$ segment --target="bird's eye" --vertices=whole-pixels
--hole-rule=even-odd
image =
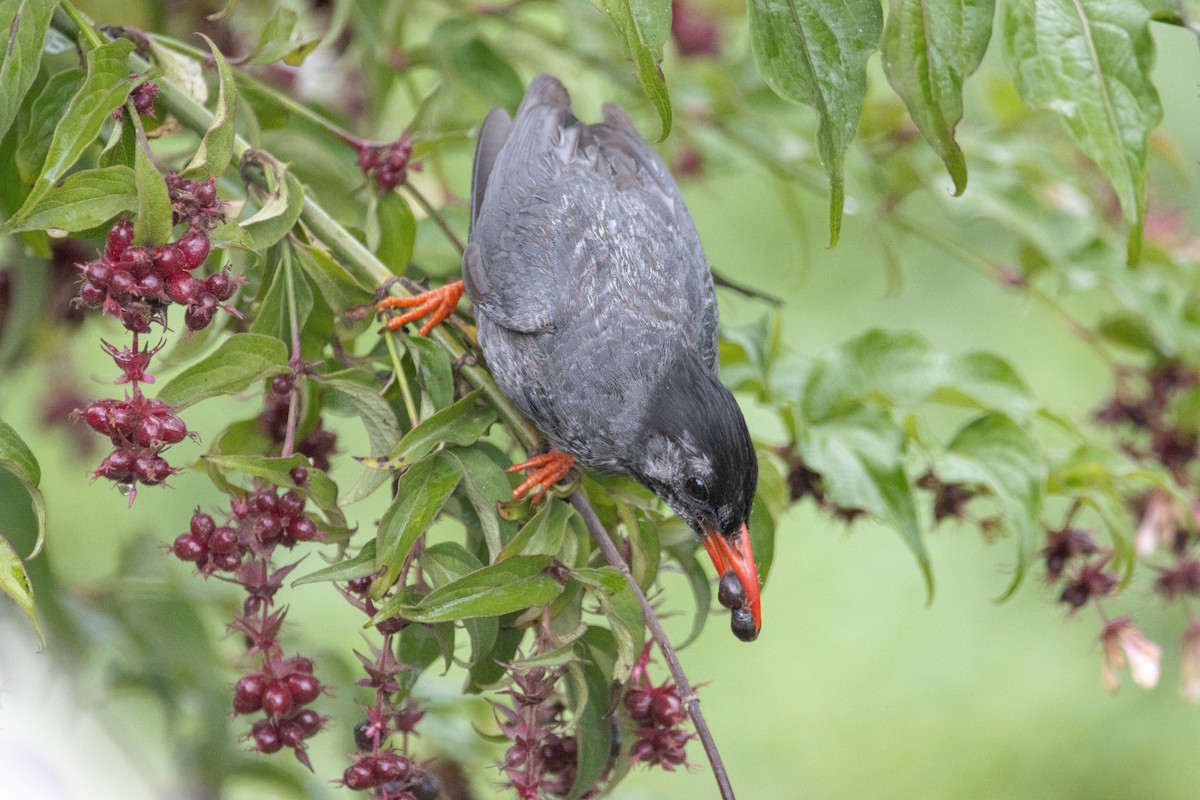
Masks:
[[[707,501],[709,496],[708,490],[704,483],[699,478],[693,477],[689,477],[685,483],[685,489],[693,498],[699,501]]]

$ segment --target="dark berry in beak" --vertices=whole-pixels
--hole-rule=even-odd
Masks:
[[[753,641],[757,638],[758,632],[754,624],[753,616],[750,610],[745,608],[738,608],[732,611],[731,620],[731,629],[733,633],[738,639],[748,642]]]
[[[718,588],[718,601],[724,607],[732,610],[739,609],[744,605],[746,600],[744,588],[733,570],[729,570],[721,576]]]

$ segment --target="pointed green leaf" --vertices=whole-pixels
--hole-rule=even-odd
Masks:
[[[553,556],[559,553],[566,534],[567,525],[576,512],[567,502],[551,500],[543,504],[501,551],[496,560],[503,560],[519,554],[528,555],[546,555]]]
[[[818,113],[818,150],[830,180],[830,245],[836,244],[839,237],[844,203],[844,154],[856,131],[866,91],[866,62],[878,47],[883,21],[879,0],[848,0],[834,5],[807,0],[750,0],[749,9],[750,32],[755,60],[768,85],[781,97],[813,107]]]
[[[1041,533],[1039,518],[1045,475],[1038,446],[1029,433],[1002,414],[994,413],[979,417],[962,428],[948,445],[946,453],[935,463],[934,472],[942,482],[984,486],[995,497],[1005,524],[1016,537],[1018,546],[1018,562],[1013,580],[1001,599],[1006,598],[1018,587],[1028,566],[1030,554]]]
[[[45,83],[28,110],[28,126],[20,140],[16,153],[16,164],[23,182],[33,184],[39,175],[57,128],[61,124],[63,111],[78,91],[85,78],[85,73],[82,69],[70,68],[54,74]],[[133,165],[131,160],[127,166]]]
[[[964,80],[976,70],[988,46],[994,12],[994,0],[890,0],[888,17],[883,33],[882,47],[883,67],[890,83],[903,100],[915,124],[945,164],[955,184],[955,195],[961,194],[967,186],[967,171],[964,157],[954,137],[954,131],[963,114],[962,91]]]
[[[1130,226],[1129,261],[1135,262],[1139,254],[1145,205],[1147,141],[1150,133],[1162,120],[1162,109],[1151,75],[1154,59],[1154,43],[1148,28],[1150,15],[1140,3],[1123,0],[1015,0],[1004,4],[1004,52],[1020,94],[1032,107],[1055,110],[1082,151],[1097,163],[1114,188]]]
[[[261,30],[258,44],[254,52],[245,62],[252,64],[269,64],[281,60],[290,66],[299,66],[304,60],[320,43],[320,37],[297,38],[295,34],[298,18],[296,12],[282,5],[277,5]]]
[[[217,68],[219,92],[214,117],[193,158],[184,171],[185,175],[202,178],[219,177],[228,167],[232,158],[235,135],[236,97],[236,88],[230,66],[213,41],[203,34],[198,34],[205,40],[211,51]]]
[[[264,167],[270,192],[257,212],[240,224],[250,236],[255,250],[261,252],[280,241],[293,229],[303,210],[305,197],[303,185],[287,171],[287,165],[279,165],[269,161]]]
[[[376,569],[376,543],[373,539],[366,542],[357,554],[352,558],[331,564],[293,581],[291,585],[296,586],[311,583],[331,581],[348,581],[353,579],[372,575]]]
[[[190,405],[210,397],[241,392],[256,382],[288,371],[288,352],[283,342],[273,337],[250,333],[233,334],[212,354],[182,372],[164,386],[157,395],[160,400],[177,407]]]
[[[659,141],[665,140],[672,127],[672,109],[664,78],[659,66],[663,56],[663,49],[670,32],[671,16],[671,0],[592,0],[606,14],[621,36],[627,56],[633,63],[635,75],[647,96],[658,111],[662,128]]]
[[[386,457],[359,458],[360,462],[373,469],[397,471],[422,458],[442,443],[467,447],[480,438],[497,418],[494,409],[480,403],[481,392],[477,390],[465,396],[457,402],[427,419],[409,431]]]
[[[341,314],[352,307],[367,304],[373,300],[373,292],[362,284],[354,275],[333,259],[330,253],[317,245],[301,244],[295,250],[299,258],[299,262],[308,277],[316,286],[324,300],[335,314]]]
[[[563,587],[553,578],[542,573],[551,562],[548,556],[518,556],[477,570],[435,590],[413,605],[407,605],[386,603],[379,615],[386,616],[397,613],[416,622],[429,623],[453,621],[481,617],[493,617],[546,604],[562,592]]]
[[[22,561],[2,534],[0,534],[0,590],[13,599],[28,619],[38,638],[40,645],[44,646],[45,642],[38,619],[34,602],[33,588]]]
[[[454,376],[448,353],[441,345],[425,337],[405,336],[403,340],[417,368],[417,376],[422,389],[422,416],[426,417],[449,405],[453,399],[454,391]]]
[[[609,718],[612,695],[612,686],[609,678],[599,666],[589,663],[575,663],[570,666],[570,674],[573,679],[568,682],[568,701],[579,711],[574,718],[576,735],[576,775],[570,792],[564,800],[576,800],[591,790],[600,780],[612,755],[613,745],[613,725]],[[586,687],[586,692],[578,691],[581,683]]]
[[[574,576],[584,584],[599,603],[608,621],[616,646],[616,661],[613,668],[612,680],[621,683],[628,681],[633,667],[641,653],[644,639],[644,622],[642,608],[629,582],[614,568],[608,566],[597,569],[581,569],[574,572]]]
[[[28,492],[38,527],[36,545],[28,558],[34,558],[40,551],[43,545],[46,531],[46,517],[45,502],[39,487],[41,475],[39,465],[33,453],[13,428],[0,419],[0,468],[12,474]]]
[[[10,0],[0,5],[0,30],[7,33],[7,43],[3,62],[0,66],[0,86],[5,87],[0,93],[0,139],[6,134],[15,117],[19,106],[36,78],[41,67],[42,49],[53,10],[59,4],[50,0]]]
[[[460,475],[452,465],[437,458],[429,458],[418,462],[402,475],[396,487],[396,497],[380,521],[376,539],[376,566],[386,568],[384,575],[376,581],[376,587],[387,588],[395,582],[412,547],[433,521],[458,484]]]
[[[933,591],[932,571],[922,536],[911,486],[903,467],[904,435],[888,414],[861,406],[842,415],[803,429],[797,446],[805,464],[821,475],[827,500],[843,509],[870,513],[897,531],[915,555],[931,599]]]
[[[323,387],[344,397],[355,409],[358,418],[365,427],[372,452],[383,452],[389,450],[396,445],[402,435],[393,408],[379,394],[377,388],[350,378],[357,377],[354,373],[347,372],[318,379]],[[366,470],[346,497],[364,498],[387,479],[387,473],[376,470]],[[345,496],[342,504],[349,504]]]
[[[102,126],[113,110],[122,105],[137,79],[129,77],[128,57],[134,47],[131,41],[120,39],[106,43],[86,53],[87,77],[61,115],[61,122],[56,127],[37,179],[22,207],[13,216],[19,220],[24,218],[57,183],[64,178],[83,152],[98,136]]]
[[[422,566],[436,588],[446,585],[484,566],[458,542],[443,542],[426,549],[422,556]],[[471,642],[471,652],[466,665],[470,667],[491,655],[496,644],[499,630],[499,620],[495,617],[482,617],[461,621]]]
[[[172,226],[172,206],[165,180],[154,164],[150,153],[149,144],[142,130],[140,121],[134,120],[137,133],[134,160],[134,168],[137,193],[137,212],[134,218],[135,235],[133,240],[139,245],[155,245],[165,243],[170,237]]]
[[[396,275],[403,275],[412,257],[416,234],[416,220],[410,206],[402,195],[392,192],[371,200],[375,212],[368,217],[367,239],[368,245],[385,265]]]
[[[501,520],[497,512],[497,502],[511,499],[511,487],[506,473],[482,450],[456,447],[443,450],[437,457],[444,459],[458,471],[461,477],[461,485],[478,519],[490,559],[497,560],[503,545],[502,528],[509,530],[516,527],[513,523]]]
[[[112,166],[103,168],[76,172],[46,194],[28,212],[24,219],[13,225],[13,219],[0,226],[0,235],[38,229],[72,233],[97,227],[124,212],[131,211],[137,204],[134,171],[125,166]]]

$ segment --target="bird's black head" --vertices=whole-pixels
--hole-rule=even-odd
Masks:
[[[694,354],[686,353],[664,372],[649,398],[629,472],[664,500],[700,535],[721,577],[732,570],[740,580],[746,597],[742,605],[753,613],[753,629],[747,627],[735,608],[735,632],[741,639],[754,639],[760,626],[759,584],[747,527],[756,490],[758,461],[741,411],[732,394]]]

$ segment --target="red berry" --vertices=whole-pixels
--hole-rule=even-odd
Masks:
[[[196,182],[193,188],[193,193],[196,200],[200,206],[205,207],[212,206],[216,201],[217,196],[215,185],[215,178],[211,178],[203,182]]]
[[[301,495],[294,491],[289,490],[279,497],[278,502],[278,513],[284,516],[291,517],[295,517],[303,512],[305,505],[305,500]]]
[[[219,306],[219,302],[215,296],[208,292],[202,292],[197,298],[195,302],[199,310],[211,316]]]
[[[283,744],[294,749],[301,746],[306,735],[303,727],[297,722],[293,720],[286,720],[280,724],[279,728],[281,737]]]
[[[103,435],[109,435],[111,431],[109,419],[109,410],[113,403],[112,401],[102,401],[93,402],[85,409],[82,416],[85,421],[93,430]]]
[[[296,656],[286,662],[287,667],[294,672],[312,674],[314,670],[314,665],[311,659],[301,656]]]
[[[205,282],[205,288],[219,300],[224,301],[230,299],[236,290],[236,283],[230,276],[227,270],[223,270],[209,275]]]
[[[109,284],[109,292],[118,298],[128,297],[133,291],[136,286],[136,281],[130,272],[122,270],[113,271]]]
[[[353,790],[364,790],[374,787],[379,782],[374,763],[374,759],[366,758],[352,765],[345,770],[343,777],[344,785]]]
[[[234,552],[238,544],[238,540],[236,532],[232,528],[225,526],[213,530],[208,540],[210,551],[216,554],[222,554]],[[193,520],[193,530],[195,524]]]
[[[163,290],[163,282],[159,275],[152,272],[143,276],[137,280],[136,290],[139,295],[145,298],[157,299]]]
[[[234,688],[233,708],[236,713],[243,714],[252,713],[262,708],[263,695],[266,688],[267,681],[261,673],[255,672],[246,675],[239,679]]]
[[[155,417],[148,417],[142,420],[135,433],[135,441],[140,445],[144,447],[150,447],[158,438],[161,433],[161,425]]]
[[[213,312],[206,312],[194,305],[190,305],[185,312],[185,325],[191,331],[196,331],[204,329],[211,323],[213,316]]]
[[[295,703],[299,705],[306,705],[314,701],[319,695],[322,687],[319,681],[311,674],[302,672],[293,672],[286,676],[285,681]]]
[[[183,260],[176,246],[171,244],[155,246],[152,257],[153,263],[161,277],[166,278],[182,269]]]
[[[292,693],[285,682],[276,680],[270,683],[263,692],[262,707],[268,714],[277,715],[285,715],[292,709],[294,701]]]
[[[265,726],[257,731],[255,734],[256,745],[255,749],[260,753],[269,754],[277,752],[282,748],[283,743],[281,735],[278,729],[272,726]]]
[[[306,484],[308,480],[308,471],[306,467],[298,466],[293,468],[288,472],[291,479],[296,486],[302,486]]]
[[[180,304],[192,304],[201,290],[202,283],[186,272],[178,272],[168,276],[166,284],[166,294],[173,301]]]
[[[148,308],[142,307],[131,307],[122,310],[121,317],[122,324],[127,330],[141,334],[150,333],[150,312]]]
[[[190,231],[178,240],[175,245],[180,254],[182,269],[191,270],[200,266],[208,257],[210,250],[210,243],[208,235],[199,231]]]
[[[86,307],[93,308],[99,307],[104,301],[107,295],[106,290],[88,281],[86,281],[81,285],[79,298],[81,303]]]
[[[106,245],[106,254],[109,259],[119,260],[133,240],[134,228],[132,221],[128,219],[121,219],[114,223],[107,234]]]
[[[213,554],[212,561],[213,565],[219,570],[231,572],[237,570],[241,565],[242,556],[237,551]]]
[[[152,453],[145,453],[136,459],[134,469],[139,480],[146,485],[156,485],[162,483],[171,475],[173,471],[167,462],[162,457]]]
[[[164,414],[157,417],[161,426],[160,440],[166,444],[175,444],[183,440],[187,433],[186,424],[178,417],[172,414]]]
[[[123,257],[122,263],[128,266],[135,278],[143,275],[153,270],[154,263],[151,248],[135,245],[127,248]]]
[[[202,538],[190,533],[179,534],[170,550],[182,561],[193,562],[202,560],[208,553],[208,547]]]
[[[320,715],[315,711],[311,709],[301,709],[293,718],[303,729],[306,736],[310,736],[318,732],[322,721]]]
[[[197,510],[193,514],[190,521],[190,531],[194,534],[203,538],[208,539],[212,536],[216,528],[213,518],[207,514]]]
[[[278,506],[278,498],[274,491],[270,489],[262,489],[255,494],[253,500],[254,507],[259,511],[264,513],[276,511]]]
[[[281,525],[278,517],[271,513],[265,513],[260,515],[255,522],[254,529],[255,536],[263,540],[268,540],[277,537],[281,532]]]
[[[287,395],[293,390],[295,383],[294,376],[290,373],[285,373],[273,377],[271,382],[272,390],[275,394],[282,396]]]
[[[367,592],[372,582],[372,576],[361,576],[350,580],[347,584],[347,588],[351,593],[358,594],[363,594]]]
[[[681,702],[674,690],[660,690],[653,699],[652,704],[653,715],[661,727],[673,727],[683,721],[684,715]]]
[[[646,763],[650,763],[657,760],[657,751],[654,745],[651,741],[643,739],[637,742],[634,746],[631,753],[632,759],[635,763],[641,762]]]
[[[649,692],[644,689],[635,687],[628,690],[624,699],[625,706],[634,720],[644,724],[648,723],[651,712],[653,700]]]
[[[378,757],[375,761],[375,768],[381,782],[386,782],[407,777],[412,768],[412,761],[399,753],[389,753]]]
[[[311,541],[317,538],[318,532],[317,527],[313,521],[306,517],[297,517],[292,519],[288,526],[288,535],[296,542]]]
[[[84,272],[85,278],[92,283],[100,287],[104,287],[108,285],[113,274],[113,265],[108,259],[98,259],[89,263]]]

